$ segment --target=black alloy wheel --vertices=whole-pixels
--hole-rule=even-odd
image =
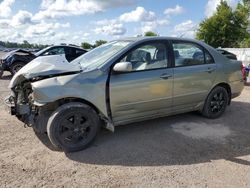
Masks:
[[[71,152],[78,151],[84,149],[93,141],[97,134],[100,126],[100,119],[96,112],[92,108],[87,105],[80,103],[76,102],[72,102],[63,105],[58,108],[51,116],[48,121],[47,127],[47,131],[49,138],[51,142],[54,146],[67,152]]]
[[[214,119],[219,117],[224,113],[229,102],[229,94],[227,90],[224,87],[218,86],[211,91],[206,100],[202,111],[202,115],[208,118]]]
[[[60,142],[64,145],[69,145],[69,146],[73,145],[77,144],[76,145],[80,144],[86,140],[90,134],[91,129],[91,125],[90,122],[84,114],[79,111],[78,112],[68,113],[67,116],[64,117],[61,122],[57,122],[60,124],[60,129],[59,136]]]
[[[222,110],[225,103],[225,99],[224,92],[220,91],[218,91],[218,92],[214,94],[210,103],[211,112],[217,114],[215,113],[219,113]]]

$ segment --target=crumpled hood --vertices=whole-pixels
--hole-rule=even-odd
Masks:
[[[18,52],[22,52],[27,53],[30,55],[35,55],[30,52],[26,50],[20,49],[15,49],[17,50],[13,50],[5,54],[2,58],[3,59],[5,59],[14,54]]]
[[[75,73],[79,71],[80,73],[81,69],[80,65],[71,64],[66,60],[65,55],[52,55],[50,56],[42,56],[35,59],[26,65],[21,69],[17,72],[11,80],[9,85],[9,89],[14,87],[19,83],[27,79],[32,79],[32,78],[49,76],[58,75],[65,73]]]

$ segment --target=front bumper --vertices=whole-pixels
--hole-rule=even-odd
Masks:
[[[17,113],[16,106],[14,101],[14,97],[13,96],[9,96],[5,98],[4,101],[5,105],[5,109],[12,115],[16,115]]]
[[[15,102],[15,98],[13,96],[9,96],[7,97],[6,97],[4,101],[6,110],[12,115],[21,116],[26,115],[30,115],[31,113],[31,108],[29,104],[16,104]]]

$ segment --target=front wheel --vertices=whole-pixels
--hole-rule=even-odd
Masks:
[[[10,71],[13,76],[14,75],[24,66],[24,64],[19,62],[14,63],[12,66],[11,64]]]
[[[229,101],[229,96],[227,91],[225,88],[218,86],[211,91],[206,100],[205,104],[203,108],[202,115],[208,118],[214,119],[220,117],[225,111]]]
[[[58,108],[51,116],[48,121],[47,130],[48,136],[51,142],[54,146],[67,152],[73,152],[85,149],[89,144],[93,141],[97,134],[100,126],[100,119],[96,112],[90,107],[84,104],[76,102],[72,102],[63,105]]]

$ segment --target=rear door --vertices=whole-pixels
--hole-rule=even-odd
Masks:
[[[131,72],[123,73],[112,73],[110,79],[110,101],[112,116],[115,123],[125,122],[137,120],[141,120],[163,115],[171,112],[172,102],[173,74],[173,69],[169,67],[169,49],[167,43],[160,41],[156,41],[144,44],[143,44],[136,47],[124,55],[117,63],[127,61],[131,62],[133,66],[133,70]]]
[[[174,51],[174,55],[175,63],[173,71],[174,71],[174,76],[173,99],[173,111],[178,112],[191,110],[197,108],[202,105],[206,98],[212,86],[216,76],[216,65],[211,55],[201,46],[195,43],[188,42],[184,41],[172,41],[172,46]]]

